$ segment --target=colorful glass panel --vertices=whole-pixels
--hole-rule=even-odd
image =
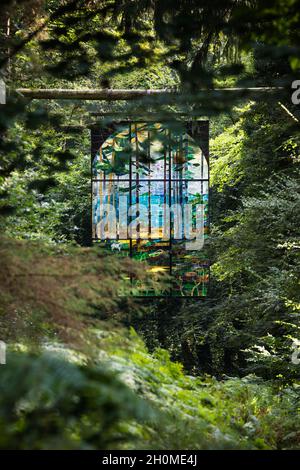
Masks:
[[[164,271],[173,277],[170,289],[162,288],[160,292],[144,291],[141,287],[141,295],[158,295],[206,297],[209,278],[209,265],[204,244],[208,234],[208,205],[209,171],[207,157],[195,138],[191,137],[182,124],[174,123],[128,123],[116,125],[112,133],[105,138],[95,153],[92,164],[92,200],[92,227],[93,241],[121,256],[128,256],[148,263],[149,276]]]

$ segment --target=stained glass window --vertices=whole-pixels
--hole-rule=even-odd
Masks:
[[[119,123],[105,129],[92,131],[92,236],[94,242],[121,256],[127,256],[148,262],[149,277],[159,272],[165,272],[172,276],[171,288],[154,291],[141,289],[141,295],[150,296],[189,296],[206,297],[209,277],[209,265],[206,253],[205,241],[208,235],[208,200],[209,178],[208,153],[208,121],[198,121],[186,124],[178,123],[147,123],[141,122]]]

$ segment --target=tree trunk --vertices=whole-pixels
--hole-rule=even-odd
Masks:
[[[30,99],[43,99],[92,100],[103,100],[107,101],[128,100],[133,100],[145,97],[166,97],[184,99],[184,95],[178,91],[159,89],[132,89],[128,90],[124,89],[31,89],[21,88],[16,90],[17,92]],[[239,96],[250,96],[272,92],[277,92],[284,89],[283,87],[255,87],[253,88],[231,88],[204,90],[200,90],[195,94],[195,98],[199,98],[203,97],[205,100],[209,96],[212,98],[220,98],[224,97],[224,94],[233,94]],[[186,96],[191,98],[190,94]]]

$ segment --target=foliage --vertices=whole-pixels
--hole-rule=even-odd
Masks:
[[[287,387],[278,389],[251,376],[219,381],[208,376],[200,378],[184,375],[181,364],[172,362],[167,351],[158,348],[152,356],[133,330],[109,332],[97,329],[93,329],[94,343],[98,345],[90,359],[54,344],[44,346],[45,352],[34,355],[28,352],[10,353],[0,380],[1,399],[0,428],[5,429],[1,434],[0,447],[6,449],[105,449],[109,448],[136,449],[278,449],[299,448],[299,420],[297,410],[299,406],[297,389]],[[20,350],[20,344],[14,347]]]
[[[160,345],[172,351],[172,357],[182,360],[189,371],[201,370],[221,377],[224,373],[232,375],[254,372],[265,377],[286,381],[299,380],[299,367],[290,360],[299,335],[299,212],[299,136],[291,118],[278,105],[270,110],[267,103],[253,103],[233,110],[236,122],[229,125],[211,141],[211,208],[212,224],[209,245],[210,257],[212,262],[210,294],[207,303],[187,301],[168,303],[161,301],[150,307],[145,318],[135,322],[136,327],[140,328],[151,348]],[[248,351],[256,352],[251,359]]]
[[[214,266],[214,272],[218,279],[225,280],[231,285],[233,301],[238,304],[238,296],[243,299],[244,305],[243,311],[248,330],[247,334],[257,339],[257,344],[265,345],[265,356],[261,354],[261,360],[253,364],[252,370],[268,376],[277,376],[286,379],[299,378],[298,366],[291,363],[291,356],[293,349],[293,344],[299,337],[299,263],[298,240],[299,214],[297,209],[299,202],[299,177],[296,173],[295,178],[287,177],[270,183],[268,191],[261,191],[258,196],[245,199],[242,209],[230,220],[236,223],[220,236],[220,241],[222,252]],[[258,334],[266,338],[258,339]]]
[[[124,441],[129,442],[134,436],[131,430],[130,421],[142,421],[151,415],[149,407],[140,399],[112,373],[100,366],[79,366],[48,355],[15,354],[8,355],[8,364],[1,373],[0,382],[0,437],[0,449],[32,449],[36,450],[51,449],[103,449],[119,447]]]
[[[88,333],[84,329],[84,324],[90,324],[94,320],[112,316],[121,306],[124,310],[136,308],[134,297],[128,295],[132,290],[130,275],[147,284],[147,280],[143,264],[133,262],[126,258],[119,260],[112,255],[110,256],[94,248],[82,248],[61,245],[57,246],[44,245],[40,242],[31,242],[17,241],[6,238],[1,238],[0,252],[1,256],[0,276],[1,280],[1,339],[6,340],[17,340],[30,341],[39,340],[47,335],[52,335],[56,334],[74,344],[88,341]],[[155,286],[155,280],[148,280]]]
[[[290,101],[290,86],[300,68],[299,0],[245,1],[150,0],[116,1],[4,0],[0,32],[1,71],[10,90],[7,106],[0,106],[0,230],[6,234],[0,239],[1,339],[17,344],[22,353],[10,355],[0,378],[0,406],[1,448],[121,448],[254,449],[299,448],[299,365],[291,362],[292,348],[299,346],[299,196],[299,109]],[[205,302],[171,299],[147,300],[143,306],[132,298],[128,273],[145,283],[145,266],[99,253],[97,249],[75,247],[90,245],[89,182],[89,126],[110,122],[115,111],[139,117],[150,111],[170,116],[175,112],[210,118],[212,132],[211,153],[211,234],[208,248],[212,262],[210,298]],[[183,92],[171,102],[150,98],[132,103],[96,103],[28,102],[13,91],[19,86],[97,88],[167,88]],[[231,86],[282,86],[281,92],[264,95],[264,100],[243,93],[230,96],[225,92],[217,98],[198,89]],[[74,365],[65,353],[63,361],[52,357],[57,341],[63,351],[68,345],[84,354],[84,365]],[[119,332],[112,318],[135,326],[152,351],[152,355],[134,333]],[[49,356],[31,354],[25,351],[37,345],[52,351]],[[121,378],[101,366],[103,359],[121,374]],[[90,111],[111,113],[100,121]],[[216,378],[198,374],[212,373]]]
[[[28,168],[24,172],[16,171],[3,183],[2,189],[7,194],[3,203],[14,208],[13,213],[8,215],[5,219],[0,220],[0,227],[8,234],[16,238],[31,239],[35,240],[40,239],[49,243],[60,243],[73,241],[83,246],[89,246],[91,242],[90,197],[90,156],[74,154],[73,162],[69,163],[67,172],[54,172],[52,177],[54,183],[52,187],[42,188],[44,170],[43,166],[32,169]],[[82,152],[82,142],[75,152]]]
[[[147,441],[142,443],[142,447],[160,449],[262,449],[299,448],[298,424],[295,420],[299,406],[299,387],[275,387],[270,383],[265,383],[254,375],[250,375],[242,379],[228,377],[220,381],[208,376],[189,376],[184,373],[180,363],[171,361],[169,352],[159,348],[151,355],[137,334],[132,329],[126,336],[125,332],[104,333],[94,332],[100,337],[103,349],[102,358],[107,360],[111,367],[120,373],[120,377],[133,389],[152,404],[153,408],[158,409],[159,421],[154,421],[148,429]],[[292,409],[292,414],[287,418]]]

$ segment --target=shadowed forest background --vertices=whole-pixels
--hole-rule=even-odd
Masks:
[[[7,87],[7,103],[0,106],[0,340],[7,344],[7,364],[0,366],[0,449],[299,449],[300,337],[300,239],[300,205],[299,106],[291,103],[292,82],[300,78],[300,2],[296,0],[249,1],[145,0],[51,0],[1,1],[0,30],[1,73]],[[210,233],[208,244],[211,267],[209,295],[206,299],[141,299],[131,296],[128,272],[141,282],[148,282],[144,264],[106,254],[91,245],[90,194],[90,127],[106,125],[116,114],[138,119],[151,111],[167,119],[184,113],[193,118],[210,119]],[[165,96],[134,101],[29,100],[17,92],[17,88],[124,89],[167,89],[176,92],[171,100]],[[248,92],[208,94],[205,89],[243,87],[281,87],[276,91],[258,95]],[[169,282],[158,275],[153,283]]]

